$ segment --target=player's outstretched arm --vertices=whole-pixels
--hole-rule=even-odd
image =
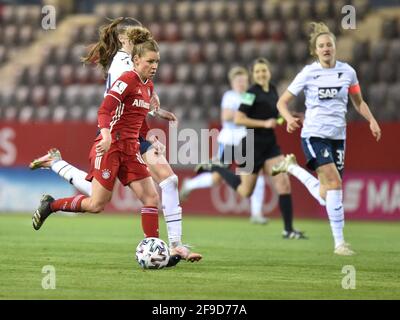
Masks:
[[[379,141],[381,137],[381,130],[376,120],[372,114],[367,103],[363,100],[362,95],[360,90],[359,92],[351,94],[350,93],[350,97],[354,106],[358,113],[359,113],[368,121],[370,125],[370,129],[372,134],[376,140],[377,141]]]

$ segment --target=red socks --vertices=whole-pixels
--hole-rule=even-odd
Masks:
[[[144,234],[144,238],[151,237],[159,237],[159,233],[158,214],[158,209],[157,207],[149,206],[144,206],[146,207],[142,207],[141,212],[142,227]]]
[[[88,197],[82,195],[78,195],[73,197],[67,198],[58,199],[52,202],[50,206],[53,212],[59,211],[74,212],[83,212],[81,208],[81,203],[83,199]]]
[[[153,206],[146,206],[141,208],[141,212],[142,228],[144,233],[144,237],[159,237],[158,208]],[[82,195],[78,195],[73,197],[67,198],[57,199],[51,203],[51,210],[54,212],[58,211],[75,212],[83,212],[81,206],[82,200],[88,197]]]

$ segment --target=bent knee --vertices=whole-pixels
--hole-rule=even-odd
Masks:
[[[342,189],[342,183],[341,179],[338,179],[334,178],[332,179],[327,179],[321,186],[326,190],[331,190]]]
[[[278,176],[278,178],[279,179],[275,180],[274,186],[278,194],[290,194],[291,192],[291,186],[290,181],[288,175],[285,174],[285,175]]]
[[[159,204],[159,197],[158,193],[154,192],[154,193],[147,194],[143,197],[142,201],[144,206],[156,206],[156,208]]]
[[[238,193],[243,197],[248,198],[252,195],[253,191],[254,190],[248,189],[244,189],[245,188],[241,189],[238,189]]]

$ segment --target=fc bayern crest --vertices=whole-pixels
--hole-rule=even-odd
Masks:
[[[110,170],[109,169],[105,169],[103,170],[102,171],[102,178],[107,180],[108,179],[110,178],[111,174]]]

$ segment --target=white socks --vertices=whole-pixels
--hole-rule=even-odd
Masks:
[[[262,207],[263,209],[265,183],[264,176],[260,175],[259,175],[252,195],[250,199],[251,205],[251,216],[254,217],[259,217],[263,216]]]
[[[91,182],[85,180],[87,173],[78,169],[70,164],[63,160],[58,160],[51,165],[51,169],[57,174],[62,177],[70,183],[77,189],[82,193],[90,197],[92,192],[92,187]]]
[[[207,188],[211,187],[213,184],[212,173],[210,172],[205,172],[185,181],[185,189],[189,191],[189,192],[196,189]]]
[[[344,243],[343,229],[344,227],[344,217],[343,200],[342,202],[343,194],[343,190],[328,190],[326,197],[326,208],[330,222],[330,224],[335,244],[335,248]]]
[[[320,186],[319,180],[300,166],[291,164],[293,165],[289,165],[289,166],[287,171],[292,175],[296,177],[308,190],[311,194],[322,206],[326,206],[326,201],[322,198],[321,197],[319,192]]]
[[[182,230],[182,209],[179,202],[178,181],[178,177],[175,175],[173,175],[162,181],[159,185],[161,189],[162,193],[162,204],[163,212],[167,228],[168,237],[170,246],[174,247],[181,244]]]

